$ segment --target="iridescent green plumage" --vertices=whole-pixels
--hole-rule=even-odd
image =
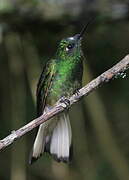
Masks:
[[[54,58],[49,60],[44,69],[40,77],[37,89],[37,108],[38,116],[55,104],[61,97],[65,96],[66,98],[72,95],[77,90],[81,87],[83,68],[83,64],[82,60],[83,58],[81,48],[81,38],[80,33],[76,35],[62,40],[60,43]],[[62,114],[40,126],[34,145],[32,155],[32,159],[30,160],[37,159],[44,151],[48,144],[47,152],[48,151],[56,157],[56,160],[60,161],[64,161],[64,162],[69,160],[70,153],[71,139],[71,127],[70,127],[68,114],[66,112]]]
[[[72,95],[75,91],[76,89],[80,88],[82,79],[82,73],[83,69],[82,60],[82,52],[80,48],[81,44],[80,45],[80,41],[76,42],[76,37],[75,39],[68,38],[63,40],[60,42],[57,52],[54,59],[51,59],[47,64],[41,76],[38,86],[37,94],[38,96],[37,100],[38,106],[38,111],[40,110],[39,106],[44,105],[47,96],[47,101],[50,101],[49,105],[55,105],[51,102],[51,98],[53,103],[54,100],[54,104],[61,96],[67,96],[65,97]],[[71,49],[67,51],[67,46],[72,45],[70,44],[74,44],[76,46]],[[40,114],[42,113],[42,109],[41,109],[39,113]]]

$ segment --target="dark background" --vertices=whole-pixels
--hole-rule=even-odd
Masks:
[[[36,109],[35,105],[36,93],[36,85],[43,66],[48,59],[53,56],[56,51],[57,45],[62,38],[72,36],[79,32],[89,19],[95,17],[94,21],[88,28],[82,43],[82,47],[86,58],[84,76],[84,84],[85,84],[112,66],[129,53],[129,4],[128,0],[27,0],[1,0],[0,3],[0,137],[1,139],[10,134],[12,130],[16,130],[36,117]],[[32,147],[35,129],[17,141],[12,145],[3,150],[0,154],[0,180],[76,180],[80,179],[93,180],[125,180],[129,179],[129,75],[128,71],[125,78],[119,77],[111,82],[106,84],[72,107],[70,113],[73,132],[74,152],[73,161],[69,164],[57,163],[48,155],[44,155],[33,165],[28,165],[29,154]]]

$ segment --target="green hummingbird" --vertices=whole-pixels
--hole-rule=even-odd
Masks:
[[[81,48],[81,43],[82,37],[86,29],[88,24],[87,24],[80,33],[72,37],[65,38],[60,42],[55,55],[54,58],[50,59],[44,68],[41,74],[37,87],[37,115],[39,116],[48,111],[57,101],[63,97],[67,98],[74,94],[80,88],[82,84],[83,66],[83,59],[84,57]],[[47,121],[39,126],[37,134],[34,143],[29,163],[31,163],[39,158],[45,151],[50,153],[58,162],[69,162],[71,154],[70,151],[72,143],[72,134],[68,111],[66,111]]]

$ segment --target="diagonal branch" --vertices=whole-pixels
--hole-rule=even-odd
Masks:
[[[80,89],[78,94],[72,96],[68,99],[70,103],[70,105],[65,104],[66,103],[57,102],[55,106],[52,107],[49,111],[50,112],[45,113],[39,117],[33,120],[29,123],[19,129],[15,131],[12,131],[11,134],[4,138],[5,139],[0,140],[0,150],[4,149],[4,148],[13,143],[13,142],[21,137],[30,131],[44,122],[48,120],[59,113],[72,106],[71,105],[72,105],[80,100],[83,96],[87,96],[93,91],[103,84],[104,83],[106,83],[113,79],[118,77],[119,76],[123,75],[123,71],[124,73],[129,67],[129,55],[128,55],[124,58],[118,63],[110,69],[106,71],[95,79],[82,88]]]

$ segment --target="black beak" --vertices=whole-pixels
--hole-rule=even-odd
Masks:
[[[91,22],[95,19],[93,18],[89,20],[87,24],[83,27],[82,31],[80,32],[78,36],[78,41],[81,37],[82,39],[82,37],[87,29],[87,26],[88,28],[89,24],[91,24]]]

